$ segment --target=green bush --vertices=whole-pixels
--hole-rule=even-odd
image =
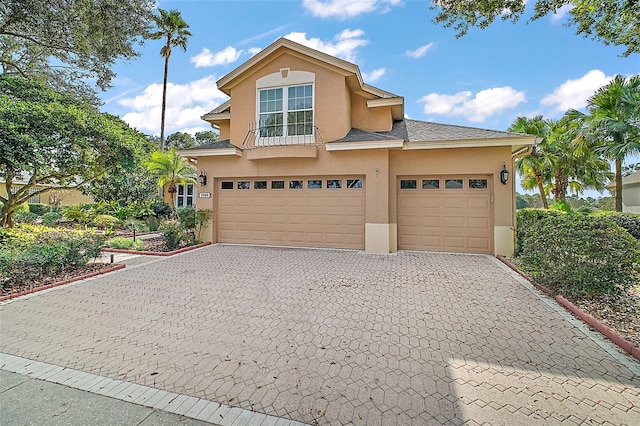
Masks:
[[[186,243],[189,239],[189,238],[183,226],[179,222],[173,221],[168,221],[161,227],[165,240],[165,244],[169,250],[175,250],[179,248],[183,242]]]
[[[44,226],[28,225],[20,225],[13,228],[0,230],[0,287],[9,286],[40,279],[45,275],[84,265],[91,259],[97,257],[102,252],[103,240],[91,232],[49,228]]]
[[[20,211],[20,212],[14,214],[14,219],[15,223],[22,223],[33,224],[37,222],[39,218],[36,214],[29,212]]]
[[[529,208],[517,210],[516,254],[519,255],[522,251],[522,247],[529,234],[536,233],[537,231],[537,226],[541,220],[552,217],[556,217],[567,214],[558,210],[553,210]]]
[[[176,211],[178,218],[179,223],[186,229],[194,229],[196,226],[196,211],[194,207],[188,206],[190,207],[186,207],[178,208]]]
[[[623,212],[607,211],[600,211],[593,214],[594,216],[603,217],[612,222],[625,229],[636,239],[640,240],[640,214],[627,213]]]
[[[30,212],[38,216],[42,216],[47,213],[51,211],[51,207],[48,205],[40,203],[30,203],[29,205],[28,203],[29,212]]]
[[[69,221],[84,225],[90,221],[92,213],[89,208],[82,205],[75,205],[73,206],[68,206],[64,207],[62,214],[65,219]]]
[[[110,215],[104,214],[100,214],[95,217],[92,221],[93,225],[97,227],[106,231],[112,230],[112,229],[117,227],[120,223],[120,220],[116,217]]]
[[[556,216],[549,215],[533,222],[524,236],[521,254],[519,258],[522,269],[530,274],[535,282],[567,295],[574,296],[593,294],[617,294],[640,282],[640,243],[622,228],[612,223],[606,218],[588,215],[572,214],[565,214]]]
[[[116,237],[107,241],[107,246],[116,249],[135,250],[139,251],[144,249],[144,245],[143,241],[138,238],[134,240],[130,238],[126,237]]]
[[[163,201],[160,201],[153,203],[149,206],[154,213],[156,217],[161,218],[168,218],[171,214],[172,211],[170,206],[164,202]]]
[[[47,212],[49,213],[45,213],[42,217],[42,224],[51,227],[56,225],[58,221],[62,218],[61,214],[57,212]]]

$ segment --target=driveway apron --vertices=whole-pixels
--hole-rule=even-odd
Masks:
[[[563,313],[495,259],[488,256],[417,252],[376,255],[356,251],[272,248],[228,245],[215,245],[0,305],[0,352],[311,424],[356,425],[435,424],[546,424],[551,423],[640,424],[640,367]]]

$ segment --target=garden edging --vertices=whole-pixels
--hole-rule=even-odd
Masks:
[[[119,264],[107,269],[79,276],[65,280],[31,289],[16,293],[3,296],[0,296],[0,302],[1,302],[30,294],[41,291],[60,286],[68,284],[74,282],[86,279],[96,276],[116,271],[124,268],[127,266],[124,264]]]
[[[121,249],[105,248],[103,250],[104,252],[117,253],[135,254],[140,255],[163,256],[169,256],[200,248],[211,245],[211,241],[199,244],[168,252],[141,251]]]
[[[640,349],[630,342],[625,339],[613,330],[594,317],[585,312],[561,295],[556,295],[554,298],[558,303],[588,325],[596,330],[612,342],[623,350],[627,352],[636,359],[640,360]],[[497,255],[496,257],[510,268],[529,281],[529,277],[505,257]],[[549,295],[552,295],[550,290],[544,287],[540,289]]]

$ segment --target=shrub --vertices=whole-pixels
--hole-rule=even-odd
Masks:
[[[88,208],[86,208],[81,205],[76,205],[72,206],[66,206],[63,210],[63,216],[66,220],[80,224],[85,224],[89,222],[91,218],[90,211],[89,213]]]
[[[36,214],[29,212],[20,211],[20,212],[14,214],[14,221],[17,223],[22,223],[33,224],[37,222],[39,218]]]
[[[146,225],[148,230],[152,232],[156,231],[160,229],[160,221],[158,218],[151,216],[146,219]]]
[[[130,238],[124,237],[116,237],[107,241],[107,246],[113,248],[117,249],[134,250],[139,250],[137,251],[143,250],[144,246],[143,241],[138,238],[134,240]]]
[[[519,255],[522,251],[522,247],[524,242],[528,237],[529,234],[537,232],[537,226],[541,220],[551,217],[555,217],[567,214],[558,210],[537,209],[529,208],[517,210],[517,222],[516,245],[516,255]]]
[[[47,213],[51,211],[51,207],[48,205],[40,203],[30,203],[32,204],[28,204],[29,213],[30,212],[38,216],[42,216]]]
[[[636,240],[623,229],[602,217],[573,214],[556,216],[550,215],[532,224],[524,239],[520,258],[522,269],[531,274],[534,282],[568,295],[577,296],[592,294],[617,294],[638,283],[640,276],[640,242]]]
[[[188,206],[190,207],[186,207],[178,208],[176,211],[178,218],[179,223],[186,229],[194,229],[196,226],[196,211],[194,207]]]
[[[47,212],[49,213],[45,213],[42,217],[42,224],[51,227],[56,225],[58,221],[58,220],[62,218],[61,214],[57,212]]]
[[[178,249],[183,242],[187,242],[189,238],[188,237],[182,225],[175,221],[169,221],[164,223],[161,229],[162,229],[164,236],[166,245],[169,250],[173,250]]]
[[[109,215],[104,214],[100,214],[95,217],[92,222],[95,226],[106,231],[109,231],[116,227],[120,224],[120,220],[116,217]]]
[[[623,212],[606,211],[594,212],[594,216],[606,218],[608,220],[627,230],[635,239],[640,240],[640,214],[627,213]]]
[[[154,213],[156,217],[161,218],[168,218],[171,214],[172,211],[170,206],[167,204],[161,201],[153,203],[149,206]]]
[[[59,272],[69,268],[84,265],[92,258],[96,258],[102,250],[103,240],[94,233],[61,229],[54,229],[43,226],[27,225],[20,225],[11,229],[4,229],[0,231],[0,242],[2,246],[0,253],[0,286],[8,286],[39,279],[46,274]]]

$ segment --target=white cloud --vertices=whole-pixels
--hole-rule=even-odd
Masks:
[[[571,108],[576,109],[585,108],[587,100],[596,90],[610,82],[614,78],[611,76],[606,76],[601,70],[591,70],[581,77],[577,79],[570,79],[564,82],[551,93],[546,96],[541,100],[541,104],[545,106],[552,106],[556,111],[563,112]]]
[[[574,5],[570,4],[566,4],[559,8],[555,13],[551,15],[551,20],[552,22],[556,22],[561,21],[568,12],[574,8]]]
[[[383,13],[387,13],[393,7],[402,5],[402,0],[303,0],[303,7],[310,11],[314,16],[324,18],[332,18],[345,19],[362,14],[369,13],[380,10]]]
[[[284,37],[288,39],[306,46],[343,59],[351,62],[355,62],[356,50],[357,49],[368,44],[368,40],[364,39],[364,31],[360,29],[350,30],[352,29],[345,29],[334,37],[332,41],[323,41],[318,38],[307,38],[306,32],[292,32]]]
[[[211,75],[185,84],[167,83],[167,104],[165,130],[166,135],[185,128],[207,126],[200,118],[228,97],[217,89],[215,76]],[[135,97],[118,99],[118,103],[126,111],[121,114],[124,121],[141,131],[153,134],[160,134],[160,128],[162,97],[162,84],[154,83],[147,86],[144,91]]]
[[[238,50],[231,46],[229,46],[218,52],[212,53],[208,48],[204,48],[200,53],[190,58],[190,62],[195,64],[195,68],[206,67],[210,67],[218,65],[223,65],[232,63],[239,59],[243,51],[242,50]]]
[[[253,56],[260,52],[262,49],[257,47],[253,47],[248,49],[248,53],[252,56]]]
[[[406,55],[407,55],[413,58],[418,58],[422,57],[431,49],[435,46],[435,43],[431,42],[418,48],[414,50],[410,50],[406,51]]]
[[[479,91],[474,97],[472,92],[468,91],[459,92],[452,95],[435,93],[427,94],[417,101],[424,104],[423,112],[426,114],[433,114],[451,116],[462,116],[472,122],[483,122],[487,118],[514,107],[521,103],[526,101],[524,92],[518,91],[508,86],[503,87],[492,88]]]
[[[386,68],[379,68],[374,70],[369,73],[363,72],[362,75],[363,79],[365,83],[374,82],[376,81],[383,76],[386,72]]]

